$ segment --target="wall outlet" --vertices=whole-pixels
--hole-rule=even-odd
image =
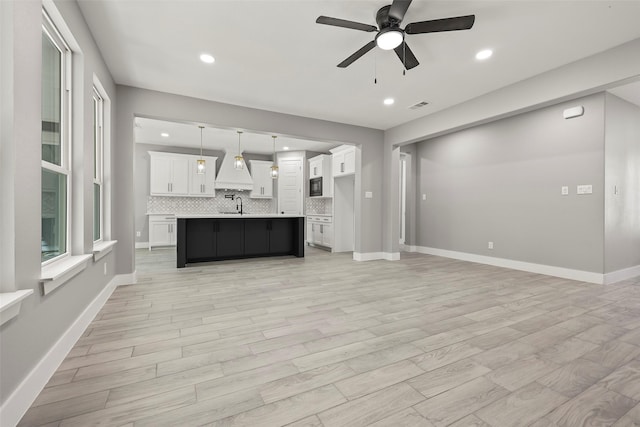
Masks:
[[[488,243],[488,249],[494,249],[494,243],[490,241]]]
[[[103,272],[106,277],[107,274],[107,264],[105,261],[103,268]]]
[[[561,189],[561,194],[564,195],[568,195],[569,193],[569,187],[567,186],[562,186]]]
[[[373,193],[370,191],[366,191],[365,194],[365,198],[371,199],[372,197],[373,199]]]
[[[426,194],[422,194],[422,200],[425,201],[426,201],[427,197]]]
[[[141,232],[139,231],[136,232],[136,237],[141,237]]]

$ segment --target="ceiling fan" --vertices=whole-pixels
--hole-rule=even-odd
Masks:
[[[475,20],[475,15],[470,15],[409,23],[403,29],[399,27],[412,0],[394,0],[391,5],[384,6],[377,11],[376,16],[377,26],[335,18],[323,16],[317,18],[316,23],[358,30],[368,32],[377,32],[375,38],[336,66],[346,68],[376,46],[384,50],[394,50],[407,71],[420,64],[405,41],[405,34],[418,34],[471,29]]]

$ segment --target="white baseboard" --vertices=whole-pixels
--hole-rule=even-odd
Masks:
[[[84,310],[16,389],[5,401],[0,408],[0,426],[15,426],[21,419],[43,389],[69,352],[104,305],[118,285],[135,283],[136,273],[115,276]]]
[[[135,248],[138,249],[148,249],[149,245],[149,243],[147,242],[135,242]]]
[[[420,246],[416,246],[416,252],[467,261],[524,271],[568,279],[598,284],[604,284],[604,274],[559,267],[519,261],[454,251]]]
[[[358,261],[362,261],[381,260],[379,259],[393,261],[400,259],[400,253],[377,252],[365,253],[353,252],[353,260]]]
[[[640,265],[608,273],[604,274],[604,284],[610,284],[640,276]]]
[[[116,275],[109,284],[113,284],[115,287],[125,285],[129,285],[137,283],[137,271],[132,272],[134,273]]]

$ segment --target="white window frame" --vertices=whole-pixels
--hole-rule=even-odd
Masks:
[[[65,252],[51,259],[45,261],[41,263],[44,266],[60,261],[70,256],[71,234],[71,221],[72,207],[71,200],[73,195],[72,191],[71,148],[72,111],[71,107],[72,93],[72,51],[45,10],[43,8],[43,21],[42,30],[49,38],[62,54],[61,63],[61,121],[60,123],[61,165],[57,165],[43,160],[41,162],[42,170],[46,170],[66,176],[66,233]]]
[[[92,94],[94,113],[93,119],[94,123],[94,142],[93,146],[94,154],[94,161],[95,165],[92,190],[97,184],[100,189],[99,235],[98,239],[94,240],[94,244],[106,240],[104,234],[104,214],[105,210],[104,201],[104,140],[104,98],[98,89],[94,84]],[[94,218],[95,220],[95,211]],[[93,227],[92,232],[93,235]]]

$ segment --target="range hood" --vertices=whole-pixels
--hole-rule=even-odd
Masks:
[[[234,160],[235,154],[228,150],[227,149],[224,157],[215,182],[215,188],[218,189],[241,190],[253,190],[253,181],[245,163],[244,169],[234,169]]]

